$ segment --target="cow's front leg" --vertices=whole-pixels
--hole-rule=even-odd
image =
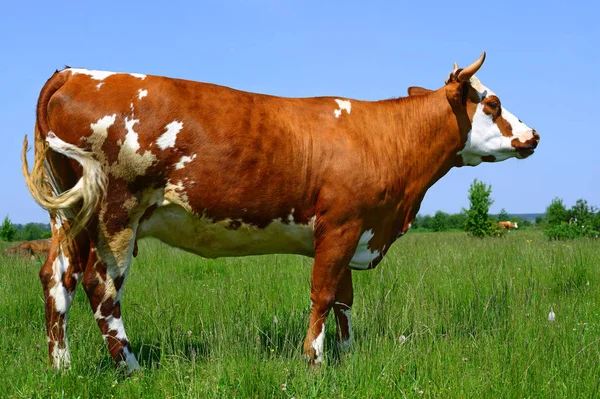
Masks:
[[[311,364],[323,363],[324,357],[325,320],[336,301],[336,296],[340,283],[347,271],[348,264],[354,253],[358,239],[358,229],[354,226],[350,224],[336,229],[322,229],[327,232],[325,237],[315,237],[315,259],[312,272],[311,291],[311,307],[308,331],[304,343],[304,355]]]
[[[82,274],[89,249],[89,240],[84,232],[68,243],[65,239],[65,232],[68,228],[68,222],[55,213],[51,215],[52,243],[47,259],[39,273],[44,293],[46,324],[49,357],[52,367],[56,369],[65,369],[70,367],[70,355],[67,336],[67,324],[69,311],[74,297],[77,286]]]
[[[129,269],[134,245],[134,241],[127,242],[124,248],[116,248],[118,243],[112,246],[116,251],[102,251],[93,246],[90,255],[83,279],[83,285],[88,297],[95,318],[116,366],[125,367],[128,374],[140,369],[138,362],[131,349],[130,343],[126,335],[121,315],[121,301],[123,288]]]
[[[350,313],[353,302],[353,296],[352,275],[350,269],[346,269],[339,284],[335,297],[335,301],[333,306],[337,324],[337,334],[336,336],[338,348],[342,351],[347,351],[351,349],[353,341],[350,317]]]

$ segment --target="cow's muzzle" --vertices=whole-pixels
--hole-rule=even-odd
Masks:
[[[518,154],[518,158],[525,158],[533,154],[539,143],[540,137],[535,130],[532,130],[532,135],[533,137],[526,141],[521,143],[519,139],[513,139],[512,144]]]

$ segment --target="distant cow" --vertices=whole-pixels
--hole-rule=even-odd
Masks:
[[[518,228],[518,226],[517,222],[505,221],[502,221],[498,222],[499,227],[509,230]]]
[[[352,271],[374,268],[397,239],[405,233],[416,216],[427,189],[452,168],[531,156],[539,141],[538,134],[505,109],[497,95],[474,76],[484,62],[485,54],[464,70],[456,66],[439,90],[409,87],[409,96],[374,102],[335,97],[287,98],[244,92],[216,85],[140,74],[117,73],[68,68],[53,75],[43,87],[38,102],[35,135],[35,164],[29,174],[24,139],[23,171],[32,196],[50,212],[54,244],[40,274],[44,292],[50,358],[54,367],[68,367],[70,358],[66,337],[66,321],[78,281],[83,283],[98,325],[116,364],[126,366],[128,371],[139,368],[122,324],[121,299],[137,239],[150,236],[208,258],[280,253],[290,253],[313,257],[310,317],[303,352],[312,364],[324,360],[324,322],[332,308],[337,320],[337,342],[343,349],[351,346],[350,310],[353,302]]]
[[[7,255],[33,256],[38,255],[47,255],[51,247],[52,239],[48,238],[49,239],[42,239],[24,242],[9,248],[5,250],[4,254]]]

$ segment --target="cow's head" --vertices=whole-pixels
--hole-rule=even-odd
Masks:
[[[461,68],[455,63],[454,68],[447,79],[443,88],[458,121],[463,137],[464,145],[457,154],[457,162],[459,166],[465,165],[474,166],[484,162],[498,162],[514,157],[521,159],[528,157],[533,153],[539,142],[539,135],[533,130],[512,114],[503,106],[498,95],[481,83],[474,75],[481,67],[485,59],[485,51],[477,61],[465,68]],[[420,94],[420,88],[409,88],[409,95]]]
[[[539,136],[533,129],[529,127],[503,107],[500,98],[491,90],[482,84],[474,75],[481,67],[485,59],[485,52],[483,52],[479,59],[467,67],[461,70],[455,62],[454,69],[446,80],[446,89],[449,100],[465,107],[470,121],[470,128],[464,147],[459,153],[462,160],[462,164],[474,166],[482,162],[492,162],[501,161],[513,157],[520,159],[526,158],[533,153],[539,142]]]

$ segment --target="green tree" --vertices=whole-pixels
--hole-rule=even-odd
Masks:
[[[22,241],[28,241],[35,240],[43,238],[43,235],[45,231],[39,224],[33,223],[27,223],[22,229],[17,232],[16,236],[17,240]]]
[[[465,230],[465,226],[468,218],[466,214],[464,212],[460,212],[460,213],[453,214],[449,216],[448,221],[448,227],[449,229],[458,230]]]
[[[562,200],[556,197],[547,208],[546,213],[546,226],[544,230],[545,235],[550,239],[574,239],[584,237],[597,238],[600,234],[597,221],[597,210],[594,206],[590,207],[586,201],[582,199],[577,200],[575,205],[571,209],[567,210]]]
[[[430,215],[426,215],[421,218],[421,220],[420,227],[424,229],[432,229],[432,218]]]
[[[536,226],[541,226],[544,222],[544,217],[539,215],[537,217],[536,215],[535,222]]]
[[[488,185],[475,179],[469,189],[469,193],[468,197],[470,202],[470,209],[464,211],[467,215],[466,230],[472,234],[473,236],[481,238],[493,235],[496,230],[495,228],[495,224],[490,218],[488,214],[489,208],[493,204],[493,200],[491,197],[491,185]]]
[[[433,230],[433,231],[438,232],[446,231],[449,229],[448,224],[449,215],[446,213],[442,211],[438,210],[435,214],[431,220],[431,226]]]
[[[510,216],[509,215],[503,207],[500,212],[497,216],[497,221],[508,221],[510,220]]]
[[[16,230],[12,224],[8,216],[9,215],[7,215],[4,220],[2,225],[0,228],[0,238],[1,240],[10,242],[14,239],[16,232]]]
[[[569,219],[574,221],[576,220],[579,224],[584,225],[591,223],[593,216],[593,210],[589,206],[586,200],[579,199],[574,206],[570,209],[569,214]]]
[[[520,228],[523,227],[523,228],[530,227],[532,226],[532,222],[530,220],[526,219],[521,219],[519,218],[518,224]]]
[[[546,223],[550,226],[557,226],[561,224],[561,222],[568,222],[568,212],[561,198],[554,198],[549,205],[546,210]]]

